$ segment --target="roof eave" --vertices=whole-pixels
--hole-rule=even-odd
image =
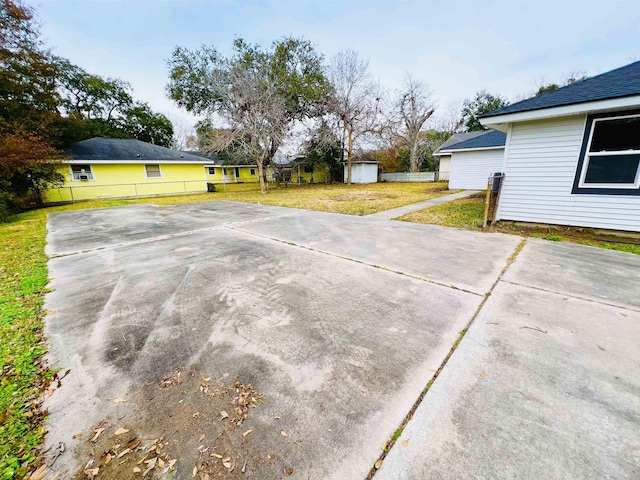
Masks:
[[[486,127],[506,132],[510,123],[553,118],[608,111],[614,111],[640,107],[640,95],[629,96],[588,102],[548,108],[483,117],[479,118],[480,123]]]
[[[451,155],[452,153],[463,152],[475,151],[494,150],[502,150],[506,147],[503,145],[498,146],[478,147],[463,148],[457,149],[444,150],[438,153],[438,155]]]

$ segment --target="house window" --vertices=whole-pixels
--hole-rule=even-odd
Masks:
[[[81,165],[71,165],[72,179],[73,181],[90,180],[95,180],[90,165],[86,164],[87,165]]]
[[[308,165],[304,165],[304,173],[312,173],[312,168]]]
[[[251,170],[250,168],[250,174],[251,176],[255,176],[256,174],[256,169],[252,168]]]
[[[147,164],[146,166],[145,164],[146,177],[149,178],[160,178],[162,177],[160,167],[160,165],[156,164]]]
[[[577,174],[574,183],[573,193],[640,195],[640,113],[602,116],[593,116],[588,118]]]
[[[208,167],[208,173],[211,175],[215,175],[215,168],[213,167]]]
[[[237,166],[234,170],[235,170],[235,176],[236,178],[240,177],[240,170]]]

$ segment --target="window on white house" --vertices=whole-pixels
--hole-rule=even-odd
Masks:
[[[72,177],[73,181],[88,180],[93,180],[94,178],[90,165],[86,164],[87,165],[83,165],[77,164],[79,165],[71,165]]]
[[[588,193],[624,193],[616,190],[637,190],[640,186],[640,114],[636,114],[591,119],[591,127],[583,157],[580,179],[578,186],[578,194],[582,190],[599,189],[599,192],[584,192]]]
[[[208,167],[208,173],[211,175],[215,175],[215,168],[213,167]]]
[[[160,165],[156,164],[147,164],[145,165],[146,177],[149,178],[161,178],[161,174]]]
[[[256,174],[256,169],[252,169],[254,168],[250,169],[250,174],[251,176],[255,176]]]

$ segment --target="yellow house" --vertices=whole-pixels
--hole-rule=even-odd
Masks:
[[[244,165],[232,166],[221,166],[212,159],[201,155],[178,151],[132,139],[109,139],[96,137],[76,143],[70,148],[69,155],[62,172],[65,178],[64,184],[58,188],[51,188],[45,192],[44,198],[47,203],[69,202],[92,199],[118,198],[203,192],[207,191],[207,183],[231,183],[258,182],[257,167]]]
[[[280,175],[280,181],[287,183],[300,184],[324,183],[328,181],[330,177],[328,167],[321,165],[309,165],[305,164],[305,156],[298,156],[285,162],[274,164],[274,168],[270,168],[270,174],[269,179],[275,182],[275,176]]]

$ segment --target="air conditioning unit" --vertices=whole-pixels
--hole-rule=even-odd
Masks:
[[[86,174],[82,174],[78,176],[79,180],[89,180],[89,176]]]

